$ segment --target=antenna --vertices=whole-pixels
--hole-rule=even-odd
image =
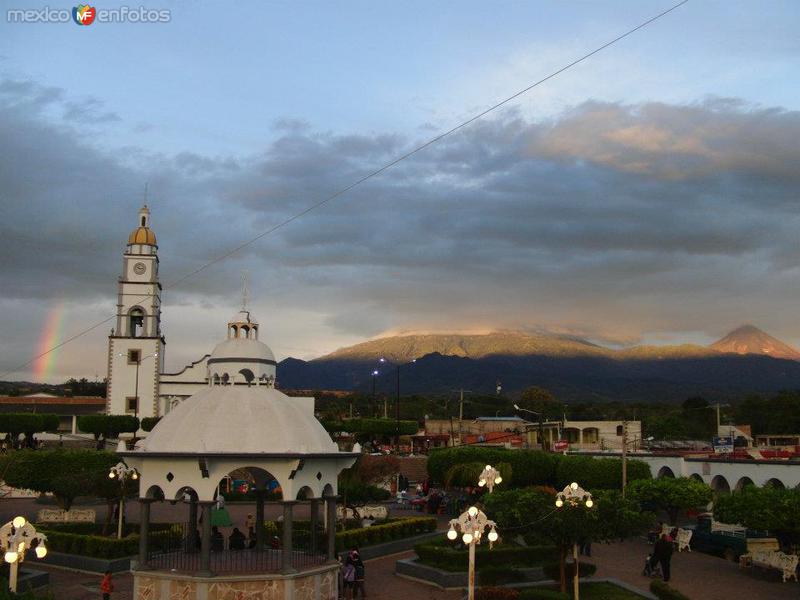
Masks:
[[[144,191],[144,199],[143,199],[145,207],[147,205],[148,195],[148,188],[149,182],[145,182]]]

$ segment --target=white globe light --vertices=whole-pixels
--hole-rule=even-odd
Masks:
[[[478,484],[481,487],[485,486],[486,482],[486,480],[484,479],[479,479]]]
[[[22,516],[18,516],[13,519],[12,524],[15,529],[18,529],[22,527],[27,523],[26,519]]]
[[[134,470],[132,474],[132,478],[133,480],[137,480],[138,478],[138,472]]]
[[[590,499],[588,499],[585,504],[587,508],[591,508],[593,505],[593,501]]]
[[[575,490],[579,489],[577,488],[579,487],[577,482],[572,482],[570,485],[571,489]]]
[[[462,537],[462,540],[464,544],[470,544],[473,540],[473,536],[469,533],[465,533]]]
[[[5,553],[4,558],[7,563],[11,564],[16,562],[18,558],[18,553],[13,551],[9,551]]]
[[[497,533],[493,528],[488,534],[488,538],[490,542],[494,542],[497,541],[498,537],[499,537]]]
[[[495,483],[498,484],[502,482],[503,480],[501,476],[499,475],[498,475],[495,480]]]
[[[555,504],[557,508],[559,508],[563,506],[563,500],[559,498],[559,499],[556,500]]]
[[[450,529],[447,534],[447,538],[451,540],[451,541],[456,539],[457,537],[457,531],[456,533],[455,529]]]
[[[110,471],[108,475],[108,476],[110,479],[114,479],[116,477],[116,473],[114,471]]]
[[[469,507],[468,512],[469,515],[474,518],[478,513],[478,509],[474,506],[470,506],[472,507]]]
[[[41,559],[45,557],[47,553],[47,548],[42,544],[41,544],[36,547],[35,551],[37,558]]]
[[[490,470],[492,468],[491,465],[486,465],[485,470]]]

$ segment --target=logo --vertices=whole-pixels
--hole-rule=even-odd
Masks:
[[[94,22],[96,15],[96,9],[88,5],[79,5],[73,8],[72,12],[73,20],[79,25],[88,26]]]

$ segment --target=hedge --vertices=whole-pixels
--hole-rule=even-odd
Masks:
[[[496,587],[484,587],[476,590],[475,596],[475,600],[518,600],[520,596],[518,591],[510,588]]]
[[[504,567],[513,566],[528,567],[542,564],[553,559],[556,554],[556,548],[552,546],[533,546],[525,547],[509,545],[499,545],[490,550],[487,544],[476,547],[476,552],[479,557],[476,561],[479,569],[483,569],[487,567]],[[414,549],[420,561],[424,564],[452,572],[466,571],[468,558],[466,549],[455,549],[443,541],[434,541],[415,545]]]
[[[139,542],[139,534],[132,533],[121,539],[96,535],[90,535],[75,533],[71,533],[39,527],[38,530],[47,536],[47,549],[57,552],[100,558],[112,559],[125,557],[137,554]],[[155,548],[159,547],[160,540],[165,540],[174,533],[169,525],[162,525],[160,530],[152,531],[150,535],[150,542]]]
[[[560,566],[559,562],[552,562],[543,565],[543,571],[545,576],[549,579],[556,581],[560,581]],[[579,577],[588,577],[592,575],[596,572],[596,565],[591,563],[579,562]],[[568,580],[574,578],[574,562],[568,562],[565,566],[566,577]]]
[[[402,519],[388,523],[375,525],[360,529],[348,530],[336,533],[336,549],[340,551],[356,547],[366,546],[414,536],[420,534],[435,531],[437,524],[436,517],[419,517]]]
[[[650,582],[650,591],[661,600],[690,600],[687,596],[676,590],[663,581],[657,579]]]
[[[519,600],[570,600],[570,594],[561,592],[556,590],[539,588],[527,588],[529,589],[520,590]]]
[[[467,463],[476,463],[497,465],[504,463],[510,465],[513,478],[509,483],[511,487],[523,487],[544,485],[562,488],[573,481],[579,481],[585,489],[613,489],[621,487],[621,458],[594,458],[586,456],[563,455],[531,449],[509,449],[474,446],[462,447],[433,449],[430,453],[427,464],[428,473],[435,482],[444,483],[450,470],[455,466]],[[649,466],[642,461],[628,460],[627,469],[628,481],[651,478]]]
[[[508,566],[489,566],[479,570],[478,583],[481,585],[500,585],[520,582],[526,579],[524,574],[518,569]]]

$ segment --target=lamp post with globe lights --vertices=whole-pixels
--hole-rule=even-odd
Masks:
[[[5,561],[9,564],[9,591],[16,593],[17,589],[18,570],[19,564],[23,562],[29,549],[34,549],[37,558],[44,558],[48,552],[45,545],[46,535],[39,533],[23,516],[17,516],[11,521],[0,527],[0,546],[4,552],[3,556]]]
[[[468,595],[468,600],[474,600],[475,576],[475,546],[479,544],[486,528],[491,528],[487,536],[491,548],[493,543],[499,539],[495,528],[497,523],[488,519],[485,513],[473,505],[457,518],[450,521],[450,527],[446,537],[453,542],[457,539],[459,529],[462,534],[461,538],[463,543],[469,547]]]
[[[110,469],[108,475],[109,479],[116,479],[120,484],[120,497],[119,508],[118,529],[117,534],[118,540],[122,538],[125,492],[126,483],[128,479],[137,480],[139,475],[135,468],[129,467],[122,462],[120,462]]]
[[[503,481],[503,479],[498,469],[495,468],[490,465],[486,465],[479,477],[478,484],[481,487],[486,487],[490,493],[492,493],[494,485],[499,484]]]
[[[583,504],[587,509],[591,509],[594,505],[591,494],[579,486],[577,482],[573,482],[556,495],[555,507],[560,509],[567,505],[571,508],[576,508]],[[578,552],[578,545],[576,540],[573,544],[574,573],[573,586],[574,589],[573,594],[574,600],[579,600],[579,575]]]

